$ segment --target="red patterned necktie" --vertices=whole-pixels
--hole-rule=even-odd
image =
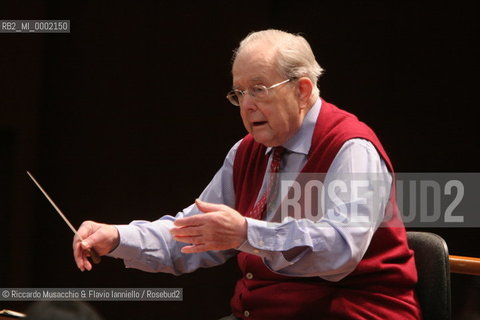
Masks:
[[[281,147],[275,147],[273,152],[271,164],[270,169],[270,173],[268,185],[266,190],[259,201],[255,205],[245,216],[248,217],[260,220],[263,218],[263,215],[266,210],[267,201],[274,198],[273,195],[276,188],[275,184],[276,184],[278,173],[280,166],[281,158],[284,152],[285,152],[285,148],[280,146]]]

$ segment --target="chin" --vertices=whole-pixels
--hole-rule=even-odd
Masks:
[[[271,135],[267,134],[263,133],[265,132],[259,133],[251,132],[251,133],[253,137],[256,142],[262,144],[267,147],[273,147],[278,146],[282,144],[282,142],[279,142],[277,138]]]
[[[262,144],[267,147],[274,147],[279,145],[279,144],[271,140],[269,140],[258,138],[254,136],[253,135],[254,140],[258,143]]]

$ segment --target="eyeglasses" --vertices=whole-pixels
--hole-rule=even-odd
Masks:
[[[240,106],[240,101],[243,96],[248,94],[252,97],[257,100],[261,100],[267,98],[269,93],[269,90],[291,81],[294,80],[291,78],[275,84],[269,87],[262,85],[255,85],[251,87],[244,90],[235,89],[229,92],[226,97],[229,101],[231,103],[236,106]]]

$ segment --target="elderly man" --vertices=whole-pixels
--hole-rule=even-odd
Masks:
[[[196,202],[174,216],[165,216],[153,222],[134,221],[128,225],[109,225],[86,221],[78,231],[85,240],[81,242],[75,237],[73,243],[75,260],[81,271],[93,268],[88,259],[89,249],[93,248],[100,254],[123,259],[126,266],[152,272],[185,273],[204,267],[219,265],[236,255],[243,277],[238,280],[231,302],[233,317],[260,319],[340,319],[417,319],[421,317],[418,303],[413,290],[417,279],[413,255],[407,246],[405,232],[396,207],[392,165],[375,134],[354,116],[320,99],[316,82],[322,71],[304,37],[276,30],[267,30],[249,34],[241,43],[234,56],[232,71],[234,88],[227,96],[228,100],[239,108],[244,125],[249,133],[230,149],[222,166]],[[304,199],[311,199],[302,190],[298,207],[291,203],[292,186],[286,193],[278,190],[286,184],[278,178],[279,173],[293,174],[299,177],[314,177],[325,186],[353,174],[374,174],[384,183],[368,183],[364,191],[342,190],[341,202],[328,199],[322,202],[323,210],[307,205]],[[358,223],[359,214],[363,223]]]

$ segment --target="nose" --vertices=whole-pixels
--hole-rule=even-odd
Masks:
[[[248,94],[246,94],[242,96],[239,101],[240,107],[241,108],[248,111],[257,109],[256,102],[254,98]]]

